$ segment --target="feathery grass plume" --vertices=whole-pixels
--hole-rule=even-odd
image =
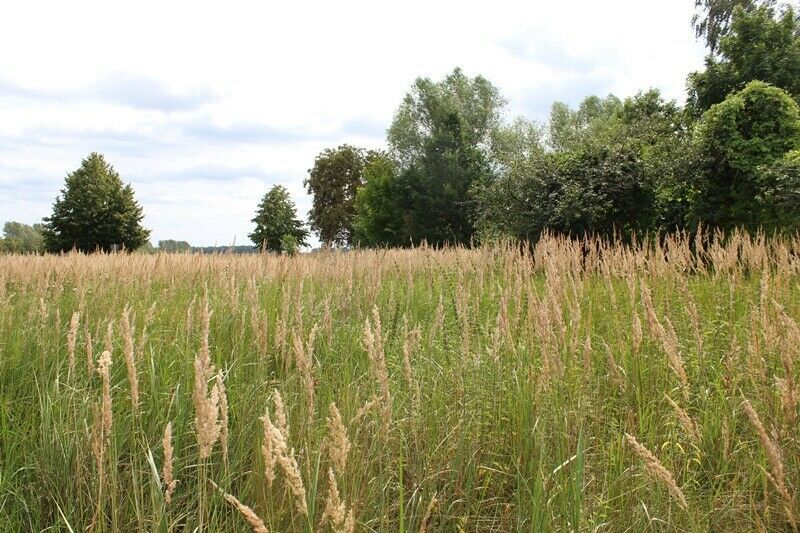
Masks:
[[[781,396],[781,403],[787,425],[791,427],[797,423],[797,408],[800,398],[794,376],[794,363],[800,352],[800,329],[795,321],[787,315],[782,306],[773,300],[784,330],[781,337],[780,354],[781,360],[784,370],[784,378],[776,380]]]
[[[132,329],[129,314],[129,309],[127,305],[123,311],[122,317],[123,345],[128,377],[130,385],[130,393],[133,413],[138,416],[139,412],[139,400],[138,377],[136,367]]]
[[[643,334],[641,321],[639,317],[638,313],[634,307],[632,314],[632,332],[633,347],[634,353],[639,354],[643,338]]]
[[[593,364],[593,348],[591,338],[591,336],[587,334],[584,344],[583,349],[583,362],[584,372],[589,373],[592,368]]]
[[[166,504],[171,504],[171,498],[177,484],[177,480],[173,478],[173,457],[172,434],[172,424],[170,422],[166,425],[162,441],[162,445],[164,453],[164,461],[162,469],[162,480],[164,485],[165,497]]]
[[[688,435],[696,445],[699,444],[701,436],[698,425],[685,410],[666,394],[665,393],[664,397],[672,407],[680,424]]]
[[[277,427],[273,425],[267,416],[263,420],[265,431],[270,435],[272,452],[275,456],[276,460],[284,475],[286,484],[295,498],[295,506],[298,512],[304,516],[308,516],[308,510],[306,496],[306,492],[299,467],[295,458],[294,449],[289,449],[287,440]]]
[[[620,391],[621,392],[625,392],[626,388],[626,379],[622,369],[619,366],[614,358],[613,351],[609,345],[604,342],[604,347],[605,347],[607,363],[611,379]]]
[[[377,406],[380,402],[380,398],[378,396],[374,396],[369,399],[358,409],[353,417],[350,422],[351,427],[363,418],[368,413]]]
[[[645,468],[649,475],[655,480],[665,485],[670,493],[684,510],[687,510],[688,504],[682,491],[675,481],[672,475],[651,452],[632,435],[625,433],[625,439],[634,452],[644,463]]]
[[[377,383],[380,391],[381,403],[381,415],[385,434],[388,434],[388,430],[391,423],[392,414],[391,409],[391,398],[389,386],[389,377],[385,359],[381,326],[380,315],[377,306],[374,306],[372,312],[374,325],[370,324],[369,318],[365,321],[364,334],[364,342],[367,350],[370,363],[370,367],[373,378]]]
[[[354,512],[352,508],[348,510],[348,511],[341,533],[355,533],[355,523]]]
[[[202,346],[195,359],[194,370],[194,382],[193,401],[195,409],[195,421],[200,460],[209,458],[214,445],[219,438],[221,430],[219,420],[219,390],[216,383],[209,394],[208,387],[208,382],[215,373],[215,368],[210,359],[209,336],[210,313],[208,303],[208,298],[206,297],[201,315],[202,325]]]
[[[420,523],[419,533],[426,533],[428,521],[429,521],[432,514],[433,510],[438,503],[438,499],[436,498],[436,494],[434,494],[431,499],[428,505],[425,513]]]
[[[72,315],[70,322],[70,326],[67,335],[68,361],[68,368],[70,377],[74,373],[75,367],[75,350],[76,346],[80,314],[77,310]]]
[[[102,416],[103,434],[108,438],[110,438],[113,420],[110,376],[110,367],[112,363],[111,353],[107,350],[103,352],[98,360],[97,371],[101,376],[102,382]]]
[[[306,411],[309,428],[313,426],[315,407],[315,393],[314,372],[313,353],[316,333],[318,328],[316,323],[310,331],[308,341],[304,344],[298,334],[294,332],[293,339],[293,345],[295,357],[295,362],[302,379],[304,387],[306,399]]]
[[[330,404],[329,409],[330,413],[327,420],[328,429],[327,442],[327,446],[331,461],[339,473],[344,473],[349,452],[351,445],[347,434],[347,430],[343,423],[339,410],[334,402]]]
[[[665,317],[666,328],[661,328],[664,332],[664,336],[662,340],[664,350],[667,356],[670,366],[673,370],[678,378],[682,386],[684,395],[688,395],[689,387],[688,377],[685,369],[685,365],[678,346],[678,338],[675,330],[669,318]]]
[[[412,412],[418,414],[421,400],[421,394],[419,385],[414,377],[411,362],[412,355],[419,345],[420,337],[420,330],[418,326],[409,331],[408,320],[404,314],[404,322],[403,329],[404,333],[403,356],[403,365],[404,375],[408,385],[412,393]]]
[[[209,481],[211,484],[222,496],[229,504],[235,508],[250,527],[253,533],[268,533],[268,529],[264,523],[250,507],[240,502],[237,498],[221,489],[217,484],[210,480]]]
[[[228,404],[226,392],[221,371],[218,371],[216,375],[216,381],[215,385],[218,393],[218,402],[220,426],[220,442],[223,454],[223,459],[226,466],[228,465],[228,438],[229,430],[228,426],[229,422]]]
[[[113,334],[114,328],[113,324],[114,324],[113,320],[110,320],[107,325],[105,339],[104,349],[110,353],[113,353]]]
[[[784,465],[779,445],[770,437],[766,430],[757,413],[748,400],[744,399],[742,403],[742,407],[751,423],[755,429],[766,455],[769,468],[767,476],[772,483],[782,500],[784,512],[788,521],[796,531],[797,525],[793,509],[794,505],[792,496],[789,492],[785,482],[785,476]]]
[[[273,399],[275,410],[276,426],[283,436],[288,442],[290,431],[286,406],[280,393],[277,389],[273,389]]]
[[[91,332],[89,331],[87,326],[84,331],[85,345],[85,350],[87,366],[87,375],[91,377],[94,374],[95,368],[94,364],[93,343]]]
[[[270,432],[271,422],[268,407],[261,419],[263,426],[263,437],[261,449],[264,462],[264,470],[267,487],[271,490],[275,477],[275,467],[277,463],[277,455],[272,443],[272,438]]]
[[[342,531],[346,517],[346,505],[341,499],[333,469],[329,467],[328,472],[328,490],[323,513],[320,519],[319,526],[320,531],[330,520],[333,531]]]

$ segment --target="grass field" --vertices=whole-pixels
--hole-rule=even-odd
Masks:
[[[547,236],[529,253],[512,246],[438,250],[420,249],[282,256],[125,255],[0,256],[0,530],[5,531],[367,531],[792,531],[800,520],[800,430],[798,424],[798,360],[800,353],[800,239],[775,240],[737,235],[723,243],[711,236],[629,247],[591,240],[583,244]]]

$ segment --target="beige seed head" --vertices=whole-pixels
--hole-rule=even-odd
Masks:
[[[644,463],[645,468],[651,478],[665,485],[673,496],[684,510],[689,506],[682,491],[675,481],[672,475],[650,451],[633,436],[626,433],[624,438],[634,452]]]
[[[165,489],[165,500],[167,504],[171,503],[171,498],[177,484],[177,480],[173,478],[173,457],[172,434],[172,427],[170,421],[165,428],[164,435],[162,441],[162,445],[164,453],[164,463],[162,469],[162,479]]]
[[[327,420],[328,430],[327,446],[331,461],[340,474],[345,472],[346,463],[351,444],[348,437],[346,428],[343,423],[340,413],[335,403],[331,403],[329,407],[330,414]]]
[[[235,508],[250,527],[253,533],[268,533],[268,529],[264,523],[251,508],[243,504],[234,496],[224,491],[212,481],[210,481],[213,487],[218,490],[224,499]]]

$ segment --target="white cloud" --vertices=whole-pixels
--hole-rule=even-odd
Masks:
[[[542,120],[554,98],[574,103],[590,93],[627,95],[654,86],[682,101],[685,75],[700,66],[703,53],[690,28],[692,2],[614,1],[511,2],[409,1],[390,4],[347,0],[340,2],[159,1],[147,0],[127,4],[79,0],[75,2],[37,1],[8,3],[0,20],[0,205],[0,221],[11,219],[33,222],[47,214],[67,172],[92,150],[102,151],[122,175],[135,186],[154,239],[185,239],[197,244],[245,242],[255,205],[271,183],[286,183],[304,216],[310,205],[301,183],[319,150],[346,142],[379,148],[396,107],[416,76],[440,78],[458,65],[471,75],[480,73],[497,85],[509,100],[508,116],[522,114]]]

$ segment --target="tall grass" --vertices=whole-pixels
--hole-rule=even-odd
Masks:
[[[297,256],[112,255],[0,256],[0,529],[7,531],[451,531],[790,531],[798,528],[800,470],[797,375],[800,346],[800,238],[700,235],[692,240],[682,235],[630,245],[591,239],[579,242],[547,235],[532,249],[508,244],[474,249],[462,248],[334,252]],[[76,364],[76,346],[85,352],[86,363]]]

